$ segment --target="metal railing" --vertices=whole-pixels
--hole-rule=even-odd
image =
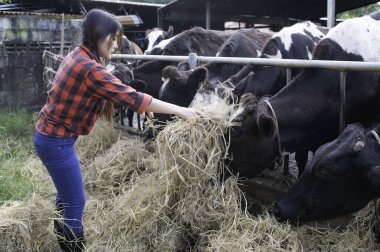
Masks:
[[[285,59],[252,58],[221,57],[198,56],[194,53],[190,53],[189,56],[177,56],[155,55],[141,55],[119,54],[113,54],[112,59],[148,60],[175,61],[173,62],[189,61],[190,68],[193,68],[201,63],[222,63],[241,64],[245,65],[248,64],[283,67],[287,69],[287,83],[291,82],[291,68],[315,68],[339,71],[340,73],[340,92],[341,98],[339,124],[339,130],[340,134],[344,130],[345,126],[346,81],[346,77],[347,71],[359,71],[380,72],[380,62],[366,62],[344,61],[309,60]]]

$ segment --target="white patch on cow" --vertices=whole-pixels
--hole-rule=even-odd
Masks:
[[[244,112],[245,108],[241,106],[239,106],[237,110],[229,117],[229,124],[233,124],[231,123]]]
[[[293,42],[292,39],[292,35],[295,34],[302,34],[306,36],[310,36],[304,31],[306,31],[316,37],[322,38],[324,35],[318,28],[315,24],[309,21],[307,21],[303,22],[297,23],[291,26],[287,27],[284,28],[273,36],[273,39],[277,37],[281,40],[284,45],[286,50],[289,51],[291,46]]]
[[[257,50],[256,49],[257,53],[257,57],[260,57],[261,55],[261,51]]]
[[[113,72],[111,71],[115,70],[116,66],[113,64],[107,64],[106,69],[108,72]]]
[[[146,54],[150,54],[150,52],[156,48],[159,48],[160,50],[164,50],[165,48],[176,36],[175,36],[173,37],[172,37],[168,39],[163,40],[152,48],[151,50],[147,50],[143,53]]]
[[[162,78],[163,84],[161,87],[160,93],[161,92],[162,92],[170,81],[170,78],[164,79],[166,78]]]
[[[148,34],[146,38],[147,38],[149,42],[146,51],[150,52],[152,49],[154,44],[158,38],[159,36],[164,35],[164,31],[160,30],[154,30]]]
[[[337,43],[345,52],[360,56],[367,62],[380,62],[380,21],[375,20],[368,16],[363,17],[350,19],[343,22],[339,24],[333,28],[329,31],[325,38],[328,38]]]
[[[276,55],[272,55],[268,54],[267,55],[266,54],[267,58],[274,59],[282,59],[282,55],[280,50],[277,50],[277,54]]]
[[[312,56],[312,52],[308,51],[308,59],[312,59],[313,55]]]

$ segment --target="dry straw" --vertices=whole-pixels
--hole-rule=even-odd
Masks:
[[[148,151],[145,145],[141,140],[115,130],[104,122],[100,122],[89,136],[78,139],[77,148],[84,174],[87,201],[84,219],[84,225],[88,251],[294,251],[373,251],[378,249],[372,230],[374,223],[374,208],[370,206],[360,212],[343,231],[327,228],[318,228],[313,225],[305,225],[298,227],[279,223],[268,213],[253,217],[242,206],[246,205],[244,194],[240,191],[238,185],[239,181],[233,176],[222,178],[227,173],[224,163],[228,146],[229,127],[227,118],[234,107],[222,103],[216,110],[205,111],[205,117],[186,121],[178,119],[168,125],[158,136],[154,144],[154,153]],[[57,245],[52,229],[54,192],[50,186],[46,189],[49,193],[42,193],[45,187],[41,184],[36,192],[44,197],[34,197],[23,202],[5,204],[0,209],[0,248],[5,251],[56,251]],[[28,170],[33,170],[34,178],[45,184],[50,179],[40,162],[32,159],[27,164]]]

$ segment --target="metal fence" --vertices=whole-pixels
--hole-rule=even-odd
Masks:
[[[366,62],[344,61],[309,60],[283,59],[252,58],[222,57],[199,56],[194,53],[190,53],[189,56],[177,56],[155,55],[141,55],[119,54],[113,54],[112,59],[148,60],[157,60],[179,62],[188,61],[191,68],[193,68],[202,63],[212,63],[210,62],[219,63],[242,64],[244,65],[249,64],[280,67],[287,68],[287,80],[288,84],[292,80],[291,71],[292,68],[315,68],[339,71],[340,73],[340,93],[341,97],[340,112],[340,132],[342,132],[345,127],[345,114],[346,92],[346,77],[347,71],[359,71],[380,72],[380,62]]]

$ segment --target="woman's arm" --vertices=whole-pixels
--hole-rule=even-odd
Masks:
[[[182,107],[153,98],[149,106],[147,107],[146,112],[160,113],[165,114],[173,114],[178,116],[184,119],[188,119],[196,116],[200,116],[201,112],[193,108],[190,108]]]

